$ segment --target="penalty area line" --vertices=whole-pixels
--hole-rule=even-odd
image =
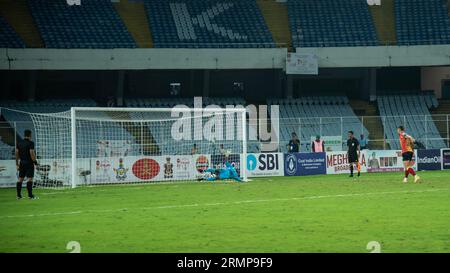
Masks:
[[[386,192],[351,193],[351,194],[322,195],[285,198],[259,199],[223,202],[209,203],[197,204],[199,203],[178,205],[170,205],[147,207],[142,207],[130,209],[126,208],[95,210],[84,210],[64,212],[45,213],[35,214],[13,215],[0,216],[0,219],[11,218],[43,217],[48,216],[52,216],[73,215],[89,213],[101,213],[122,212],[150,210],[171,209],[175,209],[195,207],[221,206],[260,203],[278,202],[289,201],[310,200],[332,198],[358,197],[363,196],[386,195],[417,193],[423,193],[443,191],[449,191],[449,188],[443,188],[439,189],[419,190],[390,191]]]

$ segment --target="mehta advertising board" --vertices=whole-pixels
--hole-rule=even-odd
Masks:
[[[288,153],[284,155],[284,172],[286,176],[300,176],[309,175],[326,174],[326,161],[325,163],[326,153]]]
[[[252,153],[247,155],[247,177],[274,176],[284,176],[283,161],[283,153]]]
[[[326,155],[326,161],[327,171],[326,169],[327,174],[340,174],[344,173],[348,174],[350,171],[350,166],[348,162],[348,157],[347,152],[343,151],[339,152],[328,152]],[[366,160],[367,156],[367,150],[361,150],[360,153],[359,161],[362,173],[367,172],[367,164]]]

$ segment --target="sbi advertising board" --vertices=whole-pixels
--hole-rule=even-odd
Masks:
[[[283,153],[253,153],[247,155],[247,176],[250,177],[273,176],[284,176],[283,163]]]

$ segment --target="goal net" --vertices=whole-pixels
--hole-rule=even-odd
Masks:
[[[54,188],[122,183],[169,182],[178,181],[194,181],[208,168],[224,168],[226,160],[233,166],[242,179],[247,180],[245,171],[247,147],[245,108],[212,108],[194,109],[186,107],[164,108],[118,108],[74,107],[70,111],[58,113],[21,113],[29,116],[33,126],[33,138],[36,143],[36,149],[39,165],[36,169],[35,182],[38,186]]]

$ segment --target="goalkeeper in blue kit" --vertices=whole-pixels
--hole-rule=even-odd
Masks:
[[[235,168],[229,163],[228,159],[225,163],[225,168],[209,168],[203,172],[201,176],[197,179],[200,181],[200,180],[213,181],[219,180],[232,179],[239,182],[243,182],[242,181],[237,172]]]

